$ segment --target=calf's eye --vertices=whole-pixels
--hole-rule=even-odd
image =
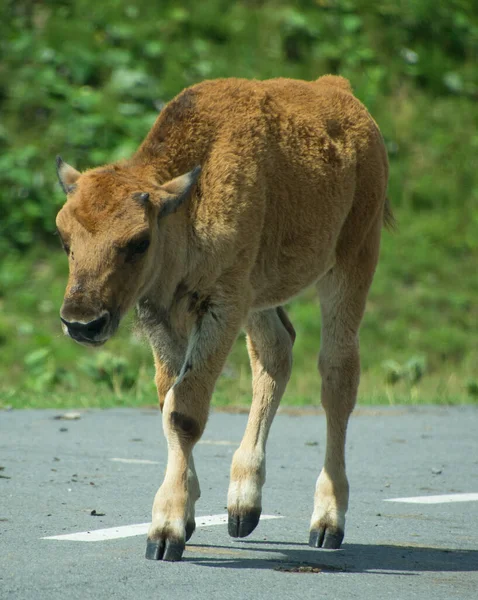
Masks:
[[[132,261],[136,258],[145,253],[148,249],[151,241],[147,238],[139,240],[131,240],[123,250],[125,254],[125,261]]]
[[[129,252],[136,254],[142,254],[146,252],[149,247],[150,243],[150,239],[144,239],[144,240],[132,242],[128,245],[128,248]]]

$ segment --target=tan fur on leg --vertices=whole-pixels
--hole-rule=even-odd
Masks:
[[[292,363],[292,348],[295,332],[283,308],[273,309],[252,313],[249,318],[246,326],[248,347],[253,375],[253,398],[247,426],[241,445],[234,455],[231,467],[231,478],[228,494],[229,534],[235,537],[243,537],[251,532],[257,524],[262,509],[261,496],[266,473],[265,456],[268,433],[290,375]]]

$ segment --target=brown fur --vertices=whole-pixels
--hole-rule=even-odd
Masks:
[[[261,490],[265,477],[265,444],[272,420],[290,374],[294,329],[281,305],[312,284],[317,284],[322,308],[323,330],[319,365],[322,378],[322,401],[327,412],[328,430],[325,463],[317,484],[310,543],[330,547],[340,546],[349,496],[344,461],[346,422],[355,402],[359,376],[358,331],[378,258],[382,223],[393,224],[393,216],[386,197],[388,163],[380,131],[362,104],[353,96],[349,81],[329,74],[313,82],[278,79],[263,82],[234,79],[208,81],[186,89],[166,106],[132,159],[80,173],[59,160],[57,172],[69,199],[57,217],[57,226],[70,254],[70,276],[62,309],[65,332],[84,327],[86,343],[102,344],[114,331],[122,317],[134,304],[154,352],[157,385],[169,449],[166,477],[155,499],[149,538],[153,546],[163,540],[184,544],[186,526],[190,527],[199,490],[191,451],[205,428],[212,390],[241,326],[246,329],[253,376],[253,400],[246,434],[233,460],[228,500],[231,535],[247,535],[261,509]],[[167,543],[159,558],[175,559]]]

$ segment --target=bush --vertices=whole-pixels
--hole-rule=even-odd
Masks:
[[[138,344],[125,323],[107,351],[87,358],[84,350],[61,337],[58,316],[66,275],[66,261],[53,234],[55,214],[65,199],[56,181],[54,158],[57,153],[80,170],[131,155],[150,128],[162,106],[184,87],[204,79],[227,76],[264,78],[280,76],[313,79],[327,72],[348,76],[358,97],[368,106],[384,135],[390,158],[389,196],[399,218],[399,235],[384,236],[382,254],[361,335],[364,395],[383,401],[384,379],[390,397],[415,401],[418,390],[429,401],[477,401],[476,363],[478,358],[473,336],[478,318],[476,266],[478,262],[478,172],[476,168],[478,107],[478,13],[474,0],[384,0],[374,3],[367,0],[237,0],[134,1],[3,0],[0,9],[0,345],[2,352],[0,403],[39,406],[48,391],[49,403],[75,406],[115,402],[118,395],[141,402],[155,402],[150,350]],[[309,403],[319,399],[315,361],[320,333],[319,307],[315,296],[307,294],[289,308],[298,333],[294,356],[295,368],[288,390],[295,403]],[[216,395],[220,402],[247,401],[251,395],[248,362],[243,343],[234,347],[228,368],[240,382],[220,379]]]

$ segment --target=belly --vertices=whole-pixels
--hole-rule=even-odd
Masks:
[[[309,248],[307,252],[302,252],[295,256],[281,254],[276,257],[270,256],[262,256],[257,262],[253,271],[251,280],[254,293],[253,308],[257,310],[278,306],[283,304],[299,294],[305,289],[320,280],[335,264],[335,248],[330,248],[326,251],[320,252],[313,248]]]

